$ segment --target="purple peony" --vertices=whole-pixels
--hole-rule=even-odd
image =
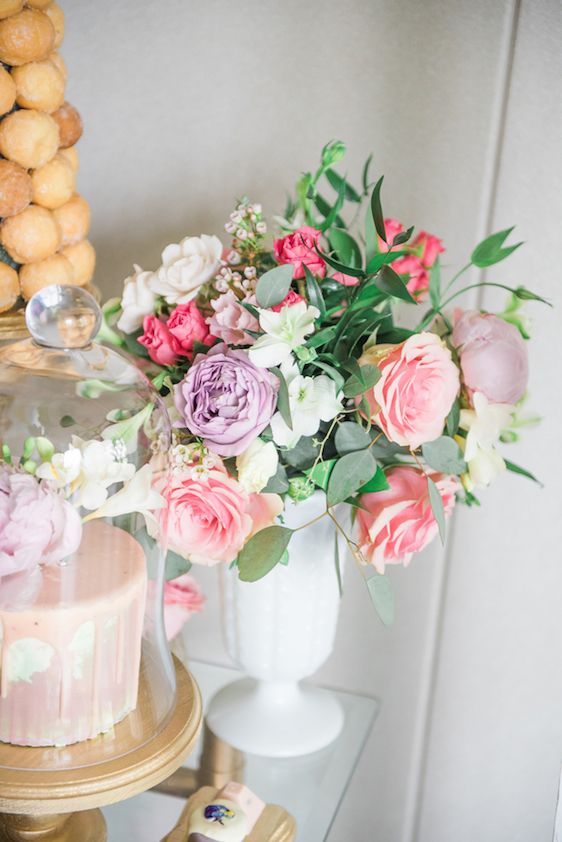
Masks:
[[[192,434],[202,437],[206,446],[222,457],[236,456],[243,452],[269,423],[276,407],[278,379],[266,369],[255,366],[250,360],[246,351],[229,349],[225,344],[215,346],[205,355],[198,355],[183,381],[175,386],[175,403],[182,419],[178,426],[185,426]]]

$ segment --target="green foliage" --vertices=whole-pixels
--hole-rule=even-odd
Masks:
[[[321,461],[305,472],[306,476],[318,487],[326,492],[329,482],[330,476],[334,467],[337,462],[337,459],[330,459]]]
[[[382,240],[386,243],[387,241],[386,233],[380,195],[384,176],[381,176],[377,182],[372,192],[370,208],[372,217],[376,231]]]
[[[322,318],[326,313],[326,307],[320,286],[316,279],[307,266],[304,266],[307,296],[309,303],[318,309]]]
[[[387,576],[375,572],[366,579],[367,587],[374,607],[380,619],[385,626],[389,626],[393,624],[395,614],[394,605],[394,598],[390,582]]]
[[[471,256],[471,262],[476,266],[480,268],[485,268],[500,262],[511,254],[522,245],[522,241],[510,247],[502,247],[505,241],[514,228],[513,226],[489,236],[476,246]]]
[[[382,491],[386,490],[390,487],[388,481],[384,472],[380,466],[378,466],[375,475],[366,483],[360,487],[359,491],[360,495]]]
[[[364,393],[373,387],[380,378],[381,373],[378,367],[373,365],[368,364],[361,366],[357,365],[357,370],[345,381],[343,389],[345,397],[351,398]]]
[[[539,485],[539,486],[544,487],[542,482],[538,480],[536,476],[526,469],[508,460],[504,460],[506,467],[509,471],[523,476],[531,480]]]
[[[430,477],[427,477],[429,500],[431,508],[437,523],[441,540],[444,544],[446,534],[445,513],[442,498],[436,485]]]
[[[280,562],[289,544],[293,530],[279,525],[274,525],[261,530],[253,535],[237,556],[237,566],[240,580],[246,582],[253,582],[262,578]]]
[[[329,241],[331,246],[341,263],[356,268],[360,268],[362,264],[361,250],[355,239],[345,230],[341,228],[332,228],[329,234]]]
[[[467,468],[463,455],[458,445],[453,438],[446,436],[441,436],[433,441],[426,443],[422,446],[422,454],[424,459],[428,466],[439,472],[450,474],[459,475],[465,472]]]
[[[337,429],[335,436],[335,446],[339,454],[342,456],[348,453],[365,449],[371,444],[371,438],[364,428],[359,424],[355,422],[348,422],[340,425]]]
[[[389,296],[411,303],[417,304],[416,300],[409,292],[402,278],[393,270],[391,266],[384,265],[381,270],[375,281],[377,288],[382,292]]]
[[[377,464],[370,450],[363,450],[348,453],[338,460],[331,473],[328,484],[327,497],[328,506],[331,507],[345,500],[352,495],[373,477],[377,469]]]
[[[276,472],[269,480],[263,491],[265,493],[273,493],[282,494],[288,491],[289,487],[289,483],[286,470],[282,464],[278,464]]]
[[[293,275],[293,267],[291,263],[285,265],[277,266],[264,273],[260,278],[256,286],[256,299],[260,307],[264,308],[270,308],[282,302],[289,291]]]
[[[279,387],[277,397],[277,408],[288,427],[292,430],[293,428],[291,413],[290,402],[287,384],[285,379],[280,369],[275,367],[272,371],[279,380]]]
[[[456,398],[447,417],[446,422],[446,426],[449,436],[454,436],[458,430],[460,418],[460,402],[458,398]]]

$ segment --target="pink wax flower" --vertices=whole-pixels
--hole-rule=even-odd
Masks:
[[[526,344],[517,328],[496,315],[474,311],[466,311],[458,319],[454,326],[452,337],[453,343],[460,353],[460,360],[464,383],[470,394],[481,391],[491,403],[517,404],[526,390],[528,378],[528,358]]]
[[[368,511],[357,508],[358,541],[362,555],[380,574],[384,573],[386,564],[399,564],[408,565],[414,553],[423,549],[438,534],[438,526],[432,511],[429,500],[427,479],[424,473],[413,467],[402,466],[389,469],[386,475],[390,486],[388,490],[361,495],[361,503]],[[450,514],[455,504],[455,493],[459,484],[455,477],[432,472],[430,476],[440,492],[446,516]]]
[[[197,342],[211,346],[216,338],[210,334],[208,326],[204,317],[193,300],[186,303],[178,305],[171,313],[166,324],[170,332],[178,342],[181,349],[178,353],[191,359],[193,355],[194,344]]]
[[[294,264],[293,278],[300,279],[305,277],[304,265],[317,277],[324,277],[326,273],[326,265],[324,261],[315,250],[321,236],[321,232],[309,226],[303,226],[283,238],[274,241],[274,251],[277,261],[281,264]]]
[[[170,331],[167,325],[154,315],[147,315],[143,321],[143,327],[144,331],[143,335],[139,337],[137,341],[146,347],[149,355],[152,360],[158,364],[164,366],[174,365],[179,355],[182,354],[182,348],[178,340]]]
[[[171,640],[176,637],[192,614],[202,612],[206,601],[197,582],[191,574],[187,573],[166,582],[164,586],[164,620],[167,639]]]
[[[359,363],[379,365],[381,377],[372,389],[365,394],[372,413],[371,418],[392,442],[415,449],[422,444],[433,440],[441,435],[446,417],[460,388],[459,370],[452,360],[451,352],[440,338],[433,333],[424,332],[410,336],[404,343],[393,346],[373,346],[363,353]]]
[[[211,333],[226,343],[232,345],[252,345],[256,339],[246,331],[259,331],[259,322],[248,310],[244,308],[232,290],[228,291],[216,299],[210,302],[214,312],[207,320]]]
[[[221,456],[236,456],[243,452],[248,446],[268,425],[275,410],[279,383],[278,378],[266,369],[258,367],[252,363],[246,351],[229,349],[225,344],[215,345],[206,355],[197,355],[185,378],[175,386],[174,400],[181,419],[176,426],[185,426],[193,434],[202,437],[206,446]]]
[[[269,308],[275,312],[280,312],[281,309],[286,306],[292,306],[295,304],[306,300],[291,288],[281,303]]]
[[[30,569],[39,564],[50,564],[58,562],[75,552],[80,544],[82,533],[82,525],[77,510],[46,483],[41,483],[30,474],[17,472],[4,467],[0,469],[0,577],[7,576]]]

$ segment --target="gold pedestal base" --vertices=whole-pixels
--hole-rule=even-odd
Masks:
[[[0,815],[0,842],[106,842],[107,838],[106,822],[100,810],[95,809],[76,813],[45,816],[13,815]]]

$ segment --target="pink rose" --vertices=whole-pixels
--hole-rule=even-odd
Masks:
[[[282,498],[279,495],[271,493],[253,493],[249,495],[247,510],[252,520],[252,526],[251,535],[274,524],[278,516],[283,512],[284,506]]]
[[[82,534],[82,525],[77,510],[46,483],[41,483],[33,476],[4,468],[0,468],[0,577],[32,569],[35,565],[59,562],[76,551],[80,543]]]
[[[451,352],[439,337],[431,333],[424,332],[410,336],[404,343],[393,346],[373,346],[363,353],[359,363],[379,365],[381,377],[372,389],[365,394],[371,410],[373,422],[378,425],[390,441],[413,449],[441,435],[446,417],[459,390],[459,372],[452,359]]]
[[[193,355],[193,349],[196,342],[209,346],[213,344],[215,337],[210,334],[206,321],[193,300],[183,304],[179,304],[171,313],[166,323],[169,331],[176,339],[181,349],[178,353],[191,359]]]
[[[247,510],[249,502],[248,497],[238,482],[220,470],[211,470],[204,474],[199,474],[195,471],[186,470],[174,472],[165,491],[168,507],[167,513],[168,543],[171,550],[195,563],[210,565],[220,562],[231,562],[237,555],[252,530],[252,519]]]
[[[324,277],[326,273],[326,265],[315,249],[321,236],[321,232],[309,226],[303,226],[283,238],[274,241],[274,253],[279,264],[294,264],[293,278],[300,279],[305,277],[304,265],[317,277]]]
[[[187,573],[176,578],[165,582],[164,589],[164,620],[167,639],[172,640],[182,629],[185,623],[193,613],[201,612],[205,604],[205,599],[194,577]]]
[[[341,272],[336,272],[330,277],[345,286],[355,286],[358,282],[358,278],[345,274]]]
[[[146,347],[149,355],[152,360],[158,364],[164,366],[174,365],[177,360],[178,355],[182,354],[182,348],[178,340],[170,331],[167,325],[154,315],[149,315],[144,318],[143,324],[144,334],[139,337],[137,341]]]
[[[361,495],[361,503],[368,511],[357,508],[358,539],[361,553],[370,564],[380,573],[384,573],[386,564],[408,564],[414,553],[423,549],[438,534],[438,527],[429,502],[427,477],[415,467],[402,466],[389,469],[386,475],[390,486],[388,490]],[[441,495],[446,515],[450,514],[454,506],[458,480],[454,477],[436,473],[430,475]]]
[[[441,239],[422,230],[416,237],[412,243],[412,248],[417,249],[421,247],[421,261],[424,267],[431,268],[435,262],[439,254],[444,252],[444,248]]]
[[[280,312],[281,309],[286,306],[292,306],[296,304],[305,300],[305,299],[293,290],[291,288],[281,303],[271,307],[270,309],[275,312]]]
[[[213,315],[206,320],[213,335],[230,345],[251,345],[256,340],[247,331],[259,331],[259,322],[249,311],[244,308],[232,290],[229,290],[218,298],[210,302],[214,311]]]
[[[413,254],[409,254],[392,262],[391,266],[399,275],[409,275],[409,279],[406,283],[406,287],[412,296],[418,296],[428,291],[429,285],[429,274],[419,258]]]
[[[392,243],[395,237],[404,231],[404,225],[399,221],[392,218],[386,218],[384,222],[387,241],[386,243],[378,236],[378,246],[380,251],[385,253],[391,250]],[[401,246],[395,246],[392,250],[401,248]]]
[[[517,328],[496,315],[471,311],[462,314],[455,324],[452,336],[452,342],[459,352],[464,383],[470,394],[481,391],[491,403],[517,404],[526,390],[528,378],[528,358],[526,344]]]

